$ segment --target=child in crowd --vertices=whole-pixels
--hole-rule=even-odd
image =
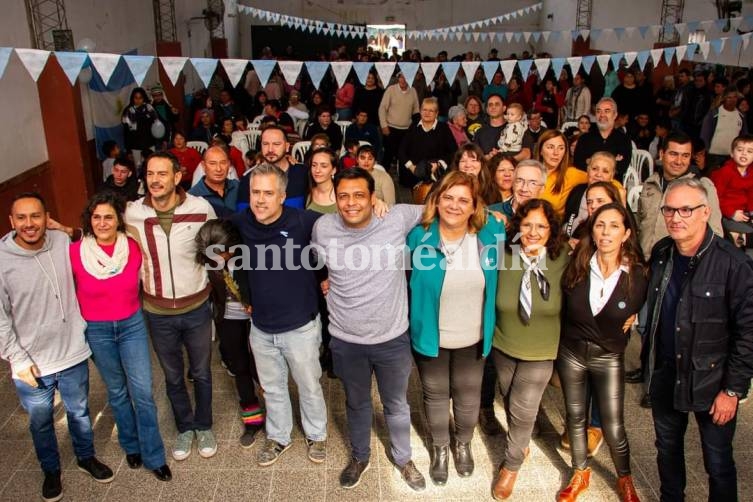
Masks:
[[[108,140],[103,143],[103,151],[106,158],[102,163],[103,175],[103,181],[106,181],[112,173],[112,169],[115,161],[120,155],[120,148],[116,142],[112,140]]]
[[[344,141],[345,152],[344,154],[340,159],[340,166],[344,169],[348,169],[353,167],[357,165],[357,154],[360,144],[358,140],[350,139]]]
[[[519,153],[522,148],[523,138],[527,128],[527,123],[523,107],[518,103],[513,103],[509,105],[505,114],[506,124],[503,129],[498,142],[498,149],[504,154],[508,156],[513,156]]]
[[[717,191],[722,217],[722,224],[725,231],[737,246],[743,248],[750,243],[753,232],[753,225],[750,220],[753,215],[753,167],[753,135],[745,134],[739,136],[733,140],[731,148],[731,159],[727,160],[722,166],[710,175]]]

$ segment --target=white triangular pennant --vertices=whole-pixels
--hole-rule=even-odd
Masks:
[[[159,60],[162,65],[164,70],[172,84],[176,85],[187,60],[187,57],[160,57]]]
[[[677,31],[680,36],[684,36],[688,28],[687,24],[685,23],[676,23],[678,24],[674,24],[674,27]]]
[[[191,63],[202,82],[203,82],[205,87],[209,87],[209,84],[216,69],[217,68],[218,60],[213,58],[190,58]]]
[[[611,56],[612,55],[606,54],[598,55],[597,54],[596,59],[597,63],[601,71],[602,75],[606,75]]]
[[[379,62],[374,64],[383,86],[386,88],[389,84],[395,68],[396,62]]]
[[[398,65],[400,70],[403,74],[409,86],[412,86],[414,80],[419,68],[419,63],[415,62],[399,62]]]
[[[654,67],[658,66],[662,57],[664,50],[662,49],[654,49],[649,51],[652,61],[653,61]]]
[[[523,32],[523,40],[527,43],[529,43],[532,33],[533,32]]]
[[[708,59],[709,52],[711,47],[709,42],[703,42],[699,44],[698,45],[700,50],[703,57],[704,61]]]
[[[56,52],[54,54],[60,66],[68,78],[72,85],[74,85],[83,66],[86,61],[88,54],[84,52]],[[3,66],[0,66],[0,76],[2,76]]]
[[[142,85],[144,80],[154,61],[154,56],[127,55],[123,55],[123,58],[138,86]]]
[[[747,37],[742,37],[742,49],[743,51],[747,50],[748,47],[750,43],[751,39],[749,36],[745,36]]]
[[[632,38],[634,37],[637,30],[637,28],[635,27],[626,27],[625,29],[625,33],[628,38]]]
[[[253,67],[261,83],[262,87],[266,86],[273,71],[278,61],[272,60],[252,60]]]
[[[469,83],[472,81],[476,71],[480,64],[480,61],[462,61],[461,65],[465,74],[467,82]]]
[[[342,87],[345,83],[352,67],[352,62],[331,62],[330,65],[338,85],[338,87]]]
[[[541,32],[541,35],[544,41],[544,42],[548,42],[550,37],[551,31],[545,31]]]
[[[514,33],[512,32],[505,32],[504,35],[505,38],[508,43],[512,42],[512,40]]]
[[[283,75],[283,77],[287,84],[293,86],[296,82],[301,72],[303,66],[303,62],[299,61],[279,61],[278,64]]]
[[[631,66],[635,60],[637,56],[637,52],[635,51],[624,52],[623,56],[626,62],[627,67]]]
[[[535,65],[539,75],[545,75],[549,67],[551,59],[545,58],[540,58],[534,60]],[[559,75],[555,75],[555,78],[559,78]]]
[[[371,69],[373,64],[369,62],[357,62],[353,64],[353,68],[361,84],[365,85],[368,74]]]
[[[442,63],[442,68],[446,78],[449,84],[452,85],[454,82],[458,71],[460,67],[460,63],[452,61],[447,61]]]
[[[655,40],[658,36],[661,31],[662,27],[659,25],[653,25],[649,27],[649,33],[651,34],[651,38]]]
[[[501,62],[497,61],[486,61],[481,63],[487,82],[491,83],[494,75],[499,67]]]
[[[576,57],[567,57],[566,59],[571,69],[572,74],[575,74],[580,70],[582,62],[583,57],[574,56]]]
[[[120,60],[121,56],[117,54],[97,53],[90,53],[89,56],[92,64],[99,74],[104,84],[107,85],[114,71]]]
[[[237,86],[248,64],[248,60],[236,59],[220,59],[221,63],[233,87]]]
[[[421,68],[424,75],[425,80],[427,83],[432,81],[439,67],[440,63],[434,62],[421,62]]]
[[[680,45],[676,47],[676,60],[678,64],[682,62],[684,60],[688,47],[687,45]]]
[[[0,47],[0,77],[1,79],[7,66],[11,53],[13,49],[10,47]]]
[[[316,89],[319,89],[322,80],[324,76],[329,68],[329,63],[325,61],[306,61],[305,65],[313,84]]]
[[[501,69],[506,81],[509,82],[513,76],[517,61],[515,60],[504,60],[500,62]]]
[[[37,49],[17,48],[14,50],[29,73],[35,83],[38,79],[45,66],[51,52]]]

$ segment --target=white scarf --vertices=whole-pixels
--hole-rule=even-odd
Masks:
[[[80,252],[81,260],[84,268],[89,274],[98,279],[103,280],[122,273],[129,259],[129,247],[126,235],[121,232],[118,232],[113,254],[111,257],[97,244],[95,236],[86,236],[82,238]]]

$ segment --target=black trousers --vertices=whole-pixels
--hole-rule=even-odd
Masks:
[[[449,423],[451,398],[455,429],[455,439],[459,442],[466,443],[471,441],[474,429],[478,421],[481,385],[485,358],[481,357],[481,351],[478,344],[458,349],[439,349],[438,357],[430,357],[413,353],[422,383],[425,411],[434,446],[447,446],[450,442]]]
[[[573,469],[585,469],[587,465],[587,419],[590,406],[589,388],[593,390],[595,399],[601,412],[602,430],[607,443],[618,475],[623,476],[630,474],[630,452],[624,425],[624,354],[609,352],[596,343],[586,340],[575,342],[568,341],[560,345],[556,366],[559,374],[565,399],[568,431],[570,438]]]
[[[384,150],[383,165],[385,169],[390,170],[393,160],[398,160],[398,153],[403,137],[407,134],[407,129],[397,129],[389,126],[389,135],[384,136]]]
[[[218,322],[216,327],[219,338],[221,352],[229,369],[235,376],[235,383],[241,407],[246,407],[260,404],[254,390],[253,382],[258,382],[257,371],[249,344],[250,320],[241,320],[223,319]]]

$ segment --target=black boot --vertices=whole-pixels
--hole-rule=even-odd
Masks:
[[[474,462],[471,450],[470,442],[465,443],[457,442],[455,447],[454,456],[454,462],[456,470],[461,477],[468,477],[472,475],[474,470]]]
[[[448,477],[448,446],[433,446],[433,452],[432,461],[430,467],[430,476],[434,484],[442,486],[446,484]]]

